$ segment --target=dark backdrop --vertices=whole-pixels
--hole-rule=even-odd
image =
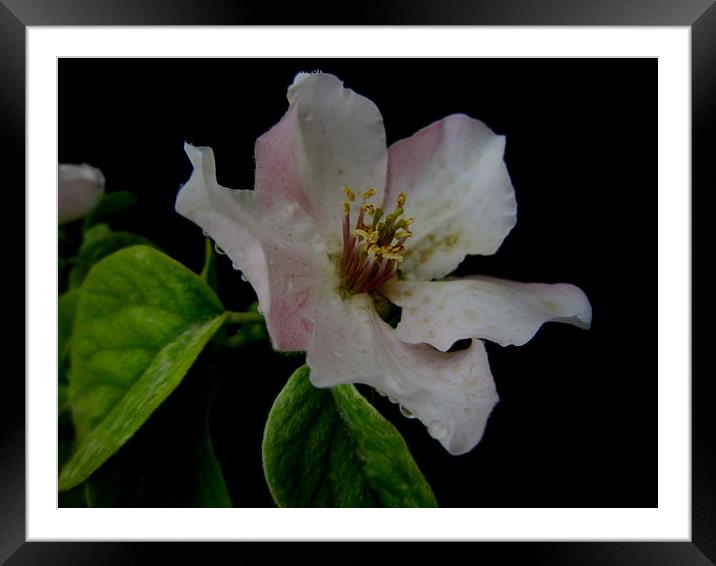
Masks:
[[[116,219],[112,228],[140,231],[178,260],[198,271],[203,260],[202,230],[173,212],[175,194],[192,170],[182,148],[183,141],[214,147],[220,184],[234,188],[252,187],[254,139],[278,121],[287,107],[285,92],[297,71],[316,69],[337,74],[347,86],[372,99],[383,113],[389,144],[452,112],[468,113],[507,137],[506,161],[518,199],[518,223],[495,256],[468,258],[457,273],[478,273],[525,281],[575,283],[589,295],[595,313],[591,331],[548,323],[529,344],[519,348],[487,345],[501,401],[492,414],[482,443],[466,456],[450,457],[417,421],[401,417],[396,407],[376,395],[375,404],[400,429],[443,507],[657,507],[657,273],[656,218],[657,66],[655,59],[291,59],[62,59],[59,63],[59,162],[86,162],[103,169],[109,190],[128,189],[140,196],[140,204]],[[211,421],[214,445],[236,507],[272,505],[261,471],[260,446],[263,424],[272,401],[299,360],[256,349],[225,361]],[[255,299],[251,289],[222,257],[219,294],[228,308],[240,309]]]

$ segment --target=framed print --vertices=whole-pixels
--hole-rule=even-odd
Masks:
[[[176,553],[213,553],[214,545],[174,547],[177,541],[343,541],[360,558],[394,552],[370,541],[471,541],[478,555],[551,563],[707,564],[716,554],[712,489],[713,438],[706,381],[691,369],[691,199],[714,174],[706,143],[713,133],[714,8],[708,3],[677,12],[665,5],[640,15],[638,9],[532,12],[517,9],[387,12],[351,28],[325,14],[309,27],[262,27],[264,14],[191,7],[179,17],[157,7],[143,23],[130,13],[30,8],[6,2],[2,9],[4,142],[10,186],[27,186],[8,203],[27,210],[7,236],[26,235],[26,405],[14,403],[4,415],[1,549],[9,564],[152,560]],[[17,244],[7,245],[8,266],[24,264]],[[22,381],[9,383],[8,399],[22,398]],[[275,547],[250,545],[265,557]],[[16,275],[10,293],[22,292]]]

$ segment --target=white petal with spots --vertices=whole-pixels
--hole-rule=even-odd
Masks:
[[[474,340],[469,348],[457,352],[443,353],[425,344],[411,345],[400,341],[392,328],[378,317],[371,298],[364,294],[344,300],[327,290],[313,296],[322,303],[311,309],[314,315],[314,331],[307,353],[307,362],[311,369],[311,382],[320,388],[350,383],[361,383],[370,385],[392,398],[424,424],[430,433],[452,454],[462,454],[472,449],[482,438],[489,416],[498,399],[483,342]]]
[[[470,277],[446,281],[423,282],[411,281],[393,281],[381,290],[394,304],[402,307],[401,319],[396,330],[400,339],[410,343],[428,343],[443,351],[447,351],[456,341],[465,338],[483,338],[503,345],[523,345],[533,337],[543,323],[551,321],[568,323],[583,328],[589,328],[591,321],[591,306],[585,294],[576,286],[562,283],[554,284],[522,283],[487,277]]]
[[[393,144],[389,149],[388,183],[385,202],[392,202],[400,192],[407,192],[406,215],[414,217],[415,221],[411,228],[415,236],[409,240],[405,261],[401,268],[403,275],[408,279],[427,280],[443,277],[455,269],[467,254],[491,255],[496,251],[516,222],[516,203],[513,188],[503,159],[505,138],[496,134],[481,122],[464,115],[453,115],[430,125],[408,138]]]

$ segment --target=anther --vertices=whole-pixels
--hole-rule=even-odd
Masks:
[[[361,194],[361,198],[362,198],[364,202],[368,199],[375,195],[377,191],[373,188],[369,188]]]
[[[347,186],[346,186],[342,188],[348,200],[352,202],[356,200],[356,196],[351,189]]]
[[[404,191],[397,195],[395,209],[385,216],[382,209],[367,201],[378,192],[373,188],[369,188],[360,194],[362,202],[359,208],[358,218],[352,228],[350,215],[351,203],[355,201],[356,195],[347,185],[343,189],[347,200],[343,201],[343,252],[340,262],[340,271],[343,291],[351,294],[369,292],[382,286],[396,274],[399,265],[403,260],[404,242],[413,234],[407,227],[413,222],[413,218],[401,219],[407,196]],[[366,214],[372,216],[372,223],[363,222]]]

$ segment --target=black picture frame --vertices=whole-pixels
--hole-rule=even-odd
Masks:
[[[620,1],[554,0],[547,2],[535,0],[486,0],[469,4],[458,1],[396,0],[382,4],[359,3],[354,10],[305,6],[276,10],[264,3],[227,2],[222,0],[190,0],[178,5],[168,1],[112,0],[0,0],[0,145],[5,181],[5,206],[11,226],[5,233],[25,234],[24,214],[25,153],[25,32],[27,26],[94,25],[260,25],[268,24],[391,25],[482,25],[689,26],[692,33],[692,204],[694,211],[705,216],[710,210],[704,196],[716,183],[716,165],[711,147],[716,133],[716,7],[713,0],[624,0]],[[195,544],[92,542],[25,542],[25,407],[21,400],[24,392],[24,361],[18,360],[3,382],[3,409],[0,414],[0,561],[9,564],[122,564],[171,562],[174,557],[207,564],[228,550],[238,560],[251,561],[254,555],[264,561],[276,552],[309,552],[314,560],[318,555],[305,544],[272,545],[267,543]],[[692,375],[692,532],[690,542],[588,542],[472,543],[469,551],[474,560],[494,559],[491,563],[568,564],[714,564],[716,560],[716,460],[716,428],[711,403],[713,389],[709,373],[693,370]],[[337,551],[355,564],[375,555],[409,561],[413,552],[426,552],[420,545],[384,545],[350,542]],[[25,249],[16,245],[5,250],[8,290],[16,298],[25,287]],[[22,302],[7,300],[9,331],[5,343],[7,352],[24,352],[25,328]],[[693,310],[692,329],[705,320],[710,303]],[[692,297],[704,298],[697,269],[692,271]],[[692,224],[693,250],[697,250],[712,239],[693,230]],[[337,554],[321,551],[328,561]],[[229,550],[235,544],[241,544],[241,549]]]

